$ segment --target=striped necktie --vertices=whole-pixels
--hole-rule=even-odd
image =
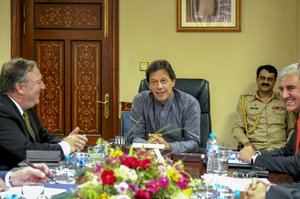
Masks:
[[[297,130],[296,141],[296,145],[295,148],[296,146],[295,155],[299,154],[298,153],[300,141],[300,117],[298,117],[297,122]]]
[[[33,139],[35,141],[36,141],[36,137],[31,125],[28,115],[27,111],[25,110],[23,114],[24,120],[26,124],[26,126],[30,135]]]

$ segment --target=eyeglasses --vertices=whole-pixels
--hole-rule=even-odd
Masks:
[[[257,178],[258,176],[256,172],[251,172],[243,171],[245,172],[241,171],[234,171],[236,172],[232,172],[232,177],[237,178]]]

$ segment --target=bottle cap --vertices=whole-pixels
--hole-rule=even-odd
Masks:
[[[69,156],[68,154],[65,158],[66,162],[70,162],[71,160],[70,154]]]

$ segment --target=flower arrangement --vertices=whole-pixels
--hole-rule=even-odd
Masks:
[[[77,198],[102,199],[110,198],[123,199],[135,198],[139,199],[162,198],[189,198],[193,191],[191,186],[195,181],[191,178],[189,174],[185,172],[181,161],[174,163],[170,158],[163,162],[157,162],[155,152],[143,149],[134,150],[131,148],[128,154],[125,153],[118,148],[116,149],[111,149],[109,154],[101,163],[97,163],[93,169],[88,174],[88,180],[82,187],[75,192],[73,196]]]

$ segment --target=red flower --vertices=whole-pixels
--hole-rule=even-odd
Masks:
[[[137,168],[139,166],[139,162],[137,158],[135,157],[129,157],[125,159],[124,159],[121,164],[125,165],[130,168]]]
[[[114,175],[114,171],[112,170],[104,170],[102,174],[101,175],[102,183],[105,184],[110,184],[110,185],[114,184],[115,180],[116,182],[116,177]]]
[[[139,189],[135,195],[135,198],[138,199],[150,199],[151,197],[151,196],[150,192],[146,190],[140,189],[140,191]]]
[[[181,173],[181,174],[183,178],[184,182],[188,184],[190,181],[189,177],[184,173]]]
[[[149,159],[144,159],[140,161],[140,165],[139,166],[144,169],[146,170],[150,168],[151,164],[151,160]]]

